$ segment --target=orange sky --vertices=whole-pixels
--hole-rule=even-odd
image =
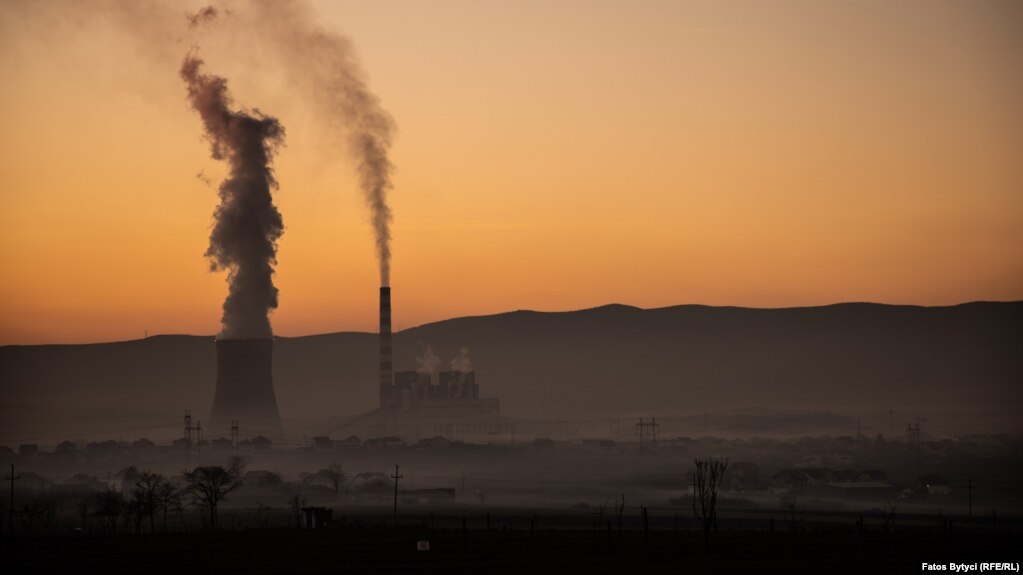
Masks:
[[[774,307],[861,301],[939,305],[971,300],[1023,300],[1023,34],[1023,4],[1012,2],[639,2],[463,1],[321,2],[314,7],[322,23],[353,38],[374,90],[400,125],[395,147],[393,296],[397,329],[449,317],[523,309],[564,310],[618,302],[650,307],[689,303]],[[0,105],[0,344],[105,341],[161,333],[215,334],[226,289],[224,273],[210,273],[204,258],[222,165],[212,161],[176,70],[190,44],[124,27],[96,12],[117,11],[117,2],[88,3],[85,17],[8,1],[0,5],[0,65],[5,71]],[[260,48],[211,35],[201,43],[209,72],[226,76],[238,104],[278,116],[289,134],[275,166],[281,187],[276,197],[285,222],[276,279],[282,297],[272,320],[277,335],[375,329],[377,273],[368,216],[347,155],[324,131],[308,105],[289,90],[280,71],[261,64]],[[212,188],[195,177],[200,171],[215,179]]]

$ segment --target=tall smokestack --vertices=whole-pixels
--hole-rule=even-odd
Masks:
[[[217,355],[217,377],[215,394],[211,416],[210,427],[215,433],[222,428],[230,428],[232,420],[238,420],[240,429],[247,436],[263,435],[272,439],[283,438],[283,430],[273,387],[272,370],[273,339],[221,339],[216,341]]]
[[[386,286],[380,288],[380,328],[379,332],[380,396],[380,406],[385,407],[388,402],[389,389],[393,384],[392,353],[391,308],[390,287]]]

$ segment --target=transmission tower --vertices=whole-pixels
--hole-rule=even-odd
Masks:
[[[647,435],[649,435],[654,445],[656,445],[657,437],[657,432],[660,425],[656,422],[656,418],[651,418],[651,421],[647,422],[641,417],[639,421],[636,425],[637,432],[639,436],[640,448],[640,452],[644,452],[645,443],[644,441]]]

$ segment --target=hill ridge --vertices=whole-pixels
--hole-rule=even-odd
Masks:
[[[977,425],[988,425],[989,414],[1019,406],[1023,397],[1023,302],[980,302],[932,307],[850,302],[826,306],[795,308],[730,308],[690,304],[648,309],[616,305],[564,312],[517,312],[446,319],[402,330],[394,336],[394,363],[397,370],[414,369],[428,344],[445,363],[467,347],[483,396],[500,397],[502,412],[510,416],[557,419],[643,413],[669,413],[756,407],[875,413],[945,410],[976,414]],[[65,427],[114,408],[143,413],[167,412],[167,428],[178,434],[180,412],[208,413],[216,377],[214,336],[165,335],[121,342],[0,347],[0,438],[60,419]],[[284,420],[320,420],[364,412],[377,406],[377,343],[375,333],[349,331],[276,338],[274,348],[274,382]]]

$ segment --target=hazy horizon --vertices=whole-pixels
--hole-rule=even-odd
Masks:
[[[393,279],[396,326],[517,309],[582,309],[620,300],[651,309],[682,302],[755,307],[793,307],[857,300],[944,306],[970,300],[1023,300],[1023,177],[1016,166],[1023,144],[1023,37],[1016,33],[1023,16],[1020,3],[884,2],[642,2],[457,2],[439,4],[312,2],[308,11],[316,26],[348,35],[374,94],[398,126],[393,138]],[[184,54],[197,42],[210,73],[225,77],[237,109],[257,108],[280,120],[288,135],[272,166],[280,188],[273,194],[284,220],[273,281],[280,290],[273,331],[284,335],[374,328],[378,271],[369,217],[339,120],[325,117],[270,40],[280,31],[257,16],[261,7],[302,5],[243,3],[216,21],[189,32],[185,16],[205,3],[103,2],[0,3],[0,55],[9,83],[0,96],[1,243],[0,342],[105,341],[161,332],[215,333],[225,292],[224,273],[209,273],[205,252],[224,164],[212,159],[178,73]]]
[[[1019,303],[1023,300],[973,300],[949,304],[927,305],[908,303],[894,303],[870,301],[847,301],[801,306],[764,307],[734,305],[714,305],[698,303],[685,303],[653,307],[643,307],[620,302],[613,302],[594,306],[575,309],[512,309],[487,313],[440,318],[409,326],[394,326],[395,333],[453,320],[496,316],[519,312],[532,312],[544,314],[558,314],[579,312],[617,306],[644,311],[652,311],[682,307],[697,307],[752,310],[781,310],[822,308],[847,305],[871,305],[893,307],[928,308],[949,308],[978,303]],[[142,336],[111,340],[6,342],[0,341],[1,346],[83,345],[137,341],[148,338],[160,336],[219,337],[217,333],[161,332],[144,332]],[[337,329],[337,330],[292,334],[274,333],[273,338],[299,338],[338,334],[374,334],[378,331],[365,331],[350,329]]]

